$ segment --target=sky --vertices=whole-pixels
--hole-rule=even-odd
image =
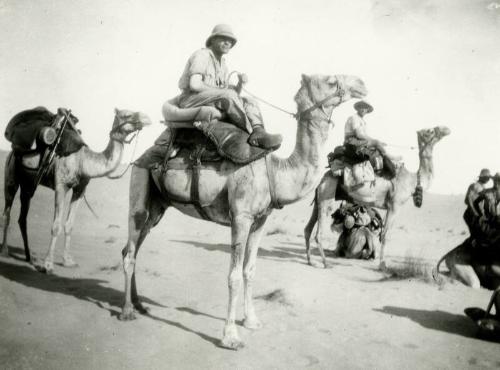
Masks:
[[[481,0],[313,0],[292,2],[285,0],[185,0],[181,1],[93,0],[0,0],[0,131],[4,129],[9,119],[19,111],[37,106],[44,106],[55,112],[59,106],[69,108],[78,118],[83,138],[92,149],[100,152],[107,145],[115,107],[148,113],[154,124],[141,132],[135,151],[133,143],[125,149],[124,161],[138,157],[162,131],[161,108],[163,102],[179,93],[177,84],[189,55],[203,46],[214,25],[221,22],[231,24],[239,41],[227,56],[228,69],[247,73],[249,80],[246,88],[256,95],[294,113],[296,108],[293,98],[300,85],[300,74],[352,74],[363,79],[369,91],[367,99],[376,109],[366,117],[369,134],[392,145],[389,151],[402,155],[409,170],[418,169],[418,152],[409,148],[416,145],[416,130],[440,125],[447,125],[453,133],[436,145],[434,152],[435,178],[429,191],[445,194],[462,194],[484,166],[500,172],[500,159],[496,152],[500,138],[499,102],[500,82],[500,1]],[[284,157],[290,154],[295,142],[296,123],[293,118],[261,103],[267,131],[284,135],[284,142],[277,154]],[[331,132],[325,155],[342,142],[345,120],[353,113],[352,100],[334,111],[335,128]],[[11,146],[1,135],[0,149],[8,150]]]

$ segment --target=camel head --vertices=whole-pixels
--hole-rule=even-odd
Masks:
[[[438,126],[428,129],[424,129],[417,131],[417,136],[419,148],[421,152],[426,148],[431,148],[444,137],[450,134],[451,130],[445,126]]]
[[[354,98],[360,99],[366,96],[367,90],[363,81],[359,77],[348,75],[308,75],[302,74],[301,88],[296,96],[296,100],[300,108],[301,102],[298,101],[300,97],[305,95],[309,100],[309,102],[302,102],[305,106],[311,106],[322,107],[323,109],[334,108],[342,103]]]
[[[151,124],[151,121],[148,116],[140,112],[134,112],[129,110],[123,109],[115,109],[115,116],[112,128],[110,135],[112,138],[121,142],[127,142],[127,136],[132,133],[140,130],[144,127]]]

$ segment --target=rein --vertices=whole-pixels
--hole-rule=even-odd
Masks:
[[[304,115],[308,114],[317,109],[320,108],[321,112],[324,114],[327,119],[328,123],[334,125],[333,121],[331,119],[333,113],[333,109],[335,108],[344,102],[345,90],[341,85],[339,80],[337,77],[337,90],[333,93],[329,95],[325,98],[314,104],[312,106],[301,112],[293,113],[284,109],[265,100],[257,96],[246,89],[247,88],[242,87],[242,90],[249,95],[257,100],[282,112],[289,115],[298,120]],[[337,95],[340,99],[339,103],[332,106],[332,109],[329,115],[326,113],[324,103]],[[228,81],[233,74],[238,74],[238,71],[233,71],[229,74]],[[310,99],[312,99],[312,94],[308,85],[308,94]]]
[[[131,143],[134,139],[138,139],[135,142],[132,154],[131,153],[131,159],[124,170],[120,175],[114,175],[108,174],[106,177],[110,179],[118,179],[124,176],[125,174],[133,163],[132,158],[134,158],[137,147],[137,145],[139,141],[139,134],[141,130],[139,130],[133,135],[131,139],[128,140],[124,139],[120,140],[111,136],[115,133],[122,127],[128,123],[123,123],[113,128],[110,133],[111,140],[115,140],[123,144],[127,144]]]

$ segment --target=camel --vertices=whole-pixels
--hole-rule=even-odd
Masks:
[[[385,269],[386,265],[384,259],[384,249],[387,235],[400,208],[412,195],[415,188],[420,184],[423,190],[427,190],[431,183],[434,174],[432,157],[434,145],[451,132],[449,128],[440,126],[430,129],[422,129],[417,132],[420,165],[416,173],[409,172],[404,166],[399,167],[395,178],[390,180],[377,176],[374,184],[365,184],[353,191],[343,188],[356,203],[387,210],[381,234],[380,257],[380,268]],[[315,239],[317,243],[324,267],[328,267],[325,256],[323,245],[325,232],[329,229],[330,217],[334,207],[338,181],[339,177],[334,177],[331,171],[327,171],[323,176],[316,190],[312,215],[304,229],[307,260],[309,265],[311,265],[310,239],[314,226],[318,223]]]
[[[203,166],[199,176],[199,198],[206,215],[211,221],[231,227],[231,258],[228,280],[229,295],[228,310],[221,343],[222,347],[237,350],[244,345],[239,336],[235,320],[237,303],[242,279],[244,282],[244,327],[256,330],[262,326],[255,312],[252,296],[252,287],[256,271],[256,259],[266,220],[273,208],[290,204],[304,197],[315,188],[321,175],[321,166],[322,151],[326,143],[331,122],[329,118],[334,108],[352,98],[363,98],[366,94],[366,88],[362,80],[355,76],[343,75],[330,76],[320,75],[302,75],[301,86],[295,97],[298,109],[296,143],[293,153],[285,160],[270,154],[246,165],[238,165],[225,160],[216,168]],[[142,208],[138,199],[144,199],[144,194],[138,194],[137,189],[141,189],[140,179],[133,166],[130,185],[130,200],[128,241],[122,253],[125,279],[125,300],[120,319],[130,320],[135,318],[134,308],[141,313],[147,312],[139,300],[135,278],[136,256],[149,230],[158,223],[167,208],[171,206],[192,217],[203,218],[190,201],[190,184],[192,180],[192,173],[185,169],[168,169],[160,181],[168,194],[161,194],[153,183],[150,187],[147,211]],[[169,162],[174,168],[185,163],[187,159],[181,154]]]
[[[440,265],[444,262],[449,272],[450,277],[453,278],[474,289],[478,289],[483,286],[489,289],[494,289],[500,285],[500,262],[497,256],[490,256],[491,250],[486,249],[486,254],[483,250],[483,256],[478,252],[485,247],[477,246],[473,247],[473,238],[469,237],[456,247],[451,250],[441,257],[432,271],[432,275],[434,279],[438,284],[444,282],[440,269]],[[474,247],[477,253],[473,253]]]
[[[50,169],[42,179],[41,184],[55,191],[55,205],[50,245],[41,270],[48,273],[53,271],[54,254],[57,238],[62,230],[62,220],[66,195],[72,189],[72,193],[67,218],[64,225],[65,241],[63,259],[63,266],[68,267],[77,266],[70,253],[71,234],[77,209],[84,195],[90,179],[108,175],[117,168],[121,160],[125,142],[128,135],[141,129],[145,126],[151,124],[150,119],[142,113],[115,109],[115,115],[108,144],[104,151],[100,153],[94,152],[86,146],[67,156],[62,157],[56,156],[53,161]],[[33,189],[34,173],[27,170],[16,160],[12,150],[7,156],[5,168],[4,187],[5,206],[3,216],[4,220],[3,235],[3,241],[0,251],[1,255],[8,256],[8,247],[7,240],[11,209],[15,195],[19,187],[21,188],[20,198],[21,204],[20,216],[18,221],[22,236],[25,250],[26,261],[31,262],[27,231],[27,218]]]

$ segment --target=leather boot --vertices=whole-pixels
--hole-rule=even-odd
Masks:
[[[270,134],[266,132],[263,126],[259,125],[253,127],[253,130],[248,139],[248,143],[253,146],[259,147],[265,149],[274,149],[274,150],[279,148],[282,142],[282,136],[279,134]]]

